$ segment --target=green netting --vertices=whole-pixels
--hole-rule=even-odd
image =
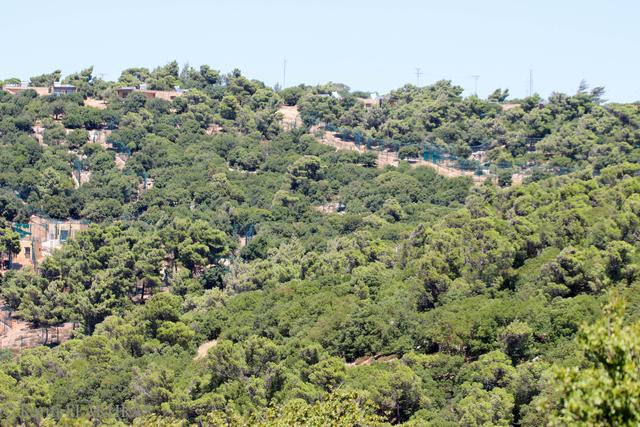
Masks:
[[[130,156],[131,156],[131,150],[124,142],[116,140],[117,141],[111,141],[112,146],[114,151],[118,152],[116,153],[126,154]]]
[[[13,231],[17,233],[20,237],[21,238],[32,235],[31,231],[30,224],[20,223],[14,223],[13,226]]]
[[[480,167],[480,163],[479,162],[475,160],[465,159],[460,159],[462,160],[458,160],[457,164],[460,169],[468,171],[475,171]]]
[[[325,130],[336,132],[341,139],[352,142],[358,147],[365,144],[368,149],[398,152],[401,147],[409,145],[418,145],[423,149],[422,160],[436,164],[446,162],[448,167],[466,171],[473,171],[477,175],[483,175],[487,173],[497,175],[499,170],[511,169],[515,173],[539,173],[561,175],[573,172],[574,169],[559,167],[551,167],[547,165],[540,167],[533,160],[525,161],[521,160],[515,161],[504,160],[497,162],[488,162],[483,165],[477,159],[459,158],[443,147],[421,141],[413,141],[409,138],[401,141],[385,138],[379,139],[365,136],[359,131],[343,127],[339,128],[335,124],[328,123],[324,125]],[[489,150],[492,146],[491,141],[484,140],[472,146],[474,152]],[[526,143],[533,145],[542,138],[523,137]]]
[[[255,235],[255,229],[253,225],[254,224],[250,224],[247,231],[245,235],[246,237],[246,243],[248,243],[252,240]]]

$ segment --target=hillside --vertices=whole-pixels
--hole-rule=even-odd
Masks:
[[[423,88],[408,85],[372,102],[342,85],[296,86],[277,91],[235,70],[226,74],[206,66],[180,69],[175,62],[153,69],[131,68],[113,82],[95,77],[91,68],[64,78],[56,73],[34,77],[27,86],[6,85],[0,96],[0,251],[3,263],[0,288],[4,317],[37,338],[24,343],[4,329],[0,339],[0,425],[54,425],[64,413],[69,424],[144,425],[530,426],[549,425],[635,425],[640,417],[638,397],[640,193],[640,105],[604,103],[603,89],[581,86],[576,94],[509,100],[501,89],[488,98],[462,97],[462,89],[444,81]],[[35,89],[61,79],[68,94]],[[46,237],[37,237],[36,226],[46,228]]]

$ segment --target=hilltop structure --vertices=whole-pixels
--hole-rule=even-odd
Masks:
[[[54,250],[60,247],[67,241],[74,238],[78,232],[88,228],[88,221],[77,221],[67,220],[63,221],[46,218],[35,215],[31,215],[29,223],[14,223],[13,228],[20,236],[20,253],[13,257],[11,268],[18,269],[28,266],[35,268],[41,263],[43,259],[52,254]]]
[[[19,84],[9,84],[2,87],[2,90],[11,94],[17,95],[28,90],[33,90],[40,96],[54,95],[58,96],[77,92],[77,88],[75,86],[68,84],[63,84],[59,82],[55,82],[52,86],[44,87],[29,86],[28,83],[23,81]]]
[[[116,92],[120,98],[125,98],[130,94],[134,92],[138,92],[143,94],[146,99],[153,99],[155,98],[170,101],[184,94],[184,90],[179,87],[175,87],[175,91],[150,90],[146,84],[142,84],[137,88],[132,86],[117,88]]]

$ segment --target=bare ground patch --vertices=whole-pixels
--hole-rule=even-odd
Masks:
[[[194,360],[199,360],[205,358],[207,355],[209,350],[217,345],[217,340],[213,339],[215,340],[208,341],[200,345],[197,350],[195,357],[194,355]]]
[[[297,106],[290,106],[284,105],[279,108],[279,112],[283,115],[283,121],[282,119],[283,126],[285,130],[289,130],[302,124],[300,117],[299,111]]]

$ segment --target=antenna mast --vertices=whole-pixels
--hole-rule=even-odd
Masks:
[[[478,81],[480,76],[478,75],[473,75],[470,77],[474,78],[474,93],[477,98],[478,95]]]
[[[282,88],[284,89],[286,86],[286,71],[287,59],[284,59],[283,68],[283,84]]]
[[[420,87],[420,77],[423,73],[422,74],[421,68],[417,67],[415,68],[416,80],[416,86],[419,87]]]

